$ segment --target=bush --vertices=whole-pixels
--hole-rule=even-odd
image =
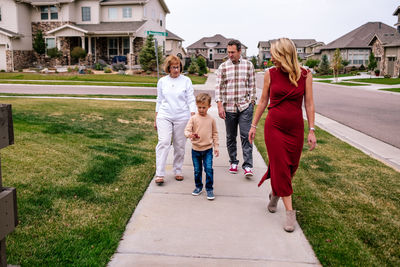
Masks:
[[[67,71],[69,73],[74,71],[74,69],[70,67],[69,67],[68,66]]]
[[[93,74],[93,71],[89,69],[87,69],[86,72],[88,74]]]
[[[194,74],[199,72],[199,68],[196,62],[194,61],[192,61],[189,66],[188,69],[188,73],[190,74]]]
[[[350,71],[350,74],[353,76],[360,75],[360,73],[358,71],[354,70],[355,71]]]
[[[112,73],[112,72],[111,68],[107,67],[104,68],[104,73]]]
[[[144,71],[150,70],[151,71],[157,71],[157,65],[155,53],[155,44],[153,35],[149,35],[146,40],[144,45],[141,50],[139,54],[139,61],[141,66]],[[157,52],[158,56],[159,66],[161,66],[163,62],[163,59],[162,50],[160,46],[157,47]]]
[[[80,59],[84,59],[86,56],[86,52],[82,47],[78,47],[78,45],[76,48],[75,46],[71,52],[71,57],[78,60]]]
[[[125,71],[127,69],[125,65],[126,64],[120,63],[114,63],[113,65],[112,63],[112,68],[114,71],[118,71],[122,70]]]
[[[62,56],[62,52],[57,49],[59,48],[55,47],[47,50],[47,55],[51,58],[60,58]]]
[[[305,66],[308,66],[309,68],[313,68],[319,65],[320,61],[321,60],[315,59],[309,59],[305,62]]]
[[[198,68],[198,72],[199,76],[201,76],[207,73],[207,65],[206,60],[202,57],[198,56],[200,57],[197,57],[196,61]]]
[[[0,72],[5,72],[5,70],[3,69],[1,69]]]
[[[104,68],[108,65],[102,60],[98,60],[98,62],[94,64],[94,69],[97,70],[104,70]]]
[[[391,78],[391,75],[387,74],[386,75],[385,73],[384,78]]]

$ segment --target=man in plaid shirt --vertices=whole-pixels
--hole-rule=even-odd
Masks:
[[[227,47],[229,60],[220,65],[217,71],[217,82],[215,96],[215,100],[218,105],[218,112],[220,117],[225,120],[227,139],[227,147],[230,159],[230,166],[229,173],[238,173],[237,146],[236,141],[238,124],[240,129],[240,134],[244,161],[242,165],[245,177],[253,177],[252,169],[253,165],[252,146],[248,139],[248,133],[250,129],[253,116],[253,111],[256,98],[255,71],[251,62],[241,57],[241,43],[237,40],[230,40]]]

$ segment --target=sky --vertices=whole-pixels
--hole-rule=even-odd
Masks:
[[[238,39],[248,47],[247,56],[258,55],[257,45],[259,41],[265,41],[282,37],[286,37],[294,39],[315,39],[326,44],[366,23],[379,21],[392,26],[397,22],[397,17],[392,15],[396,8],[400,5],[400,1],[390,0],[165,0],[171,13],[166,16],[166,28],[186,41],[182,42],[185,48],[204,37],[211,37],[217,34],[221,34],[227,38],[233,38]]]

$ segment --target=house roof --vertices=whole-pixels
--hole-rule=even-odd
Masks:
[[[33,5],[45,5],[63,3],[70,3],[76,1],[74,0],[21,0],[21,2],[29,3]]]
[[[260,46],[263,47],[268,47],[266,48],[270,47],[270,42],[268,41],[259,41],[257,47],[258,48],[260,48]]]
[[[144,4],[150,1],[148,0],[100,0],[100,5],[114,5],[123,4],[121,5],[130,4]],[[160,3],[162,7],[166,13],[170,13],[170,12],[164,0],[159,0]]]
[[[375,34],[369,43],[369,45],[373,45],[374,40],[379,39],[379,40],[385,48],[386,47],[391,47],[400,46],[400,34],[397,32],[393,33],[379,33]]]
[[[15,38],[19,37],[23,36],[22,35],[8,30],[0,27],[0,34],[3,34],[9,37]]]
[[[184,41],[184,39],[180,38],[180,37],[173,33],[168,30],[165,31],[167,31],[167,35],[166,40],[171,40]]]
[[[393,16],[397,16],[399,14],[400,10],[400,6],[398,6],[395,11],[394,10]]]
[[[302,48],[307,47],[313,44],[317,43],[318,42],[314,39],[291,39],[295,45],[297,49],[298,48]]]
[[[369,43],[375,34],[395,33],[396,29],[388,25],[381,22],[369,22],[365,24],[346,34],[324,46],[319,49],[320,51],[327,50],[332,50],[337,48],[341,49],[346,48],[369,48]]]
[[[187,49],[206,49],[211,48],[205,45],[207,43],[217,43],[217,45],[212,47],[213,48],[226,48],[230,40],[233,40],[233,38],[226,38],[220,34],[217,34],[211,37],[204,37],[187,47]],[[247,45],[246,47],[242,42],[242,46],[247,49]]]
[[[77,25],[66,24],[62,26],[47,32],[47,34],[51,34],[61,30],[68,27],[87,34],[119,34],[123,33],[124,34],[135,33],[144,25],[145,21],[135,21],[133,22],[103,22],[99,24],[75,24]]]

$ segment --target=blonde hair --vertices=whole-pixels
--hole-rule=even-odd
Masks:
[[[211,96],[209,94],[205,93],[201,93],[196,96],[196,104],[203,103],[207,103],[209,106],[211,103]]]
[[[290,82],[297,87],[298,86],[297,82],[301,76],[301,70],[295,45],[294,45],[293,41],[287,38],[280,38],[272,43],[271,48],[271,53],[275,60],[280,63],[284,71],[288,72]]]
[[[184,71],[183,70],[182,62],[181,61],[177,56],[171,55],[167,57],[164,64],[164,70],[166,73],[170,73],[170,66],[175,64],[179,64],[180,66],[180,72]]]

